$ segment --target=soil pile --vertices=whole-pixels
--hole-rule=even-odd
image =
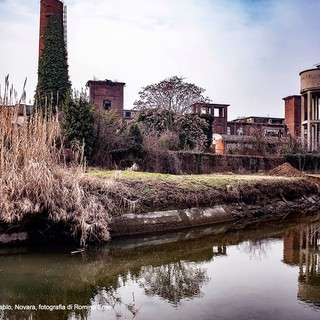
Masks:
[[[268,172],[269,175],[279,176],[292,177],[306,177],[306,175],[286,162],[286,163],[283,164],[273,169]]]

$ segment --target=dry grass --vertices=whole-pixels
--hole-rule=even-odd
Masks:
[[[187,190],[201,190],[210,187],[219,189],[223,189],[230,185],[239,185],[253,184],[259,182],[277,181],[284,180],[293,180],[293,178],[281,176],[273,176],[261,174],[250,174],[246,175],[234,174],[214,174],[192,175],[176,175],[155,173],[127,171],[114,171],[98,170],[92,169],[87,172],[87,175],[103,178],[106,178],[118,181],[135,181],[146,182],[159,181],[179,186]]]
[[[137,205],[135,209],[137,213],[176,209],[182,209],[196,207],[209,207],[224,204],[224,205],[241,203],[252,204],[270,203],[271,199],[281,199],[286,196],[289,199],[315,193],[317,188],[313,183],[302,177],[286,177],[262,175],[209,174],[203,175],[175,175],[152,173],[125,171],[103,171],[91,170],[86,174],[97,176],[102,180],[107,179],[111,179],[119,182],[127,186],[131,193],[133,199],[137,199]]]
[[[25,115],[22,120],[18,117],[18,107],[6,77],[5,91],[0,103],[0,207],[0,221],[12,226],[18,224],[23,226],[24,221],[28,221],[37,216],[47,220],[48,225],[60,223],[76,237],[82,246],[89,240],[97,240],[104,241],[109,239],[108,223],[111,215],[125,209],[126,205],[131,204],[121,195],[126,195],[127,191],[120,183],[110,180],[103,180],[85,176],[82,163],[74,164],[71,169],[59,164],[62,148],[58,147],[57,142],[61,145],[62,140],[59,123],[57,117],[45,115],[36,112],[27,119]]]

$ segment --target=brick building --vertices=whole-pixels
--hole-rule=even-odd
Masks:
[[[285,102],[285,117],[290,136],[300,141],[302,145],[307,151],[316,152],[320,151],[320,65],[317,65],[316,68],[305,70],[300,73],[300,95],[295,95],[282,98]]]
[[[201,114],[209,114],[214,117],[213,128],[213,132],[216,133],[222,134],[226,134],[227,130],[227,126],[228,110],[229,105],[227,104],[223,104],[203,103],[196,103],[192,105],[193,112]]]
[[[264,117],[251,116],[249,117],[245,117],[230,121],[227,122],[227,135],[238,135],[251,136],[258,132],[262,132],[264,137],[281,137],[287,135],[287,131],[284,118]]]
[[[214,119],[213,124],[213,143],[212,148],[214,152],[219,154],[232,153],[241,146],[250,149],[254,150],[256,142],[262,139],[270,147],[269,150],[275,150],[277,146],[282,143],[286,143],[287,139],[288,133],[284,118],[262,117],[253,117],[255,116],[240,118],[232,121],[228,121],[227,116],[227,112],[229,105],[225,104],[197,103],[193,105],[193,111],[197,113],[208,114],[212,115]]]
[[[121,82],[114,82],[110,80],[106,80],[102,81],[98,80],[90,80],[87,82],[87,86],[89,89],[89,95],[90,103],[94,105],[97,109],[101,110],[108,111],[114,110],[120,117],[125,117],[123,105],[124,103],[124,89],[125,83]]]
[[[301,96],[299,95],[294,95],[283,98],[283,99],[285,103],[285,120],[290,136],[296,139],[300,138],[301,134]]]

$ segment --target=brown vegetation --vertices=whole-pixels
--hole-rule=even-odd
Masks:
[[[129,202],[125,200],[126,190],[119,182],[108,180],[101,180],[90,177],[84,175],[83,164],[75,164],[70,168],[60,164],[62,140],[59,123],[57,117],[46,115],[36,112],[27,120],[26,116],[20,120],[18,116],[18,106],[11,106],[8,102],[13,100],[9,93],[7,80],[4,96],[0,108],[0,199],[0,232],[1,225],[5,225],[13,232],[18,229],[20,231],[30,228],[34,229],[45,238],[47,230],[58,225],[80,241],[81,246],[91,240],[109,240],[108,222],[111,213],[124,211]]]

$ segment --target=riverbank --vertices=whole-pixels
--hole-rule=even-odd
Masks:
[[[5,244],[26,241],[36,242],[49,241],[72,241],[77,243],[85,239],[87,243],[94,243],[106,241],[105,230],[109,231],[111,237],[165,232],[199,226],[226,223],[233,224],[235,228],[249,226],[254,224],[277,220],[283,220],[298,215],[308,215],[320,210],[319,179],[315,176],[307,176],[294,169],[283,166],[268,174],[243,175],[229,174],[189,175],[172,175],[125,171],[103,171],[91,170],[78,179],[79,184],[100,206],[104,206],[108,213],[108,217],[97,215],[92,209],[87,216],[78,216],[76,220],[81,222],[81,230],[85,230],[85,234],[71,232],[74,230],[72,214],[72,206],[70,202],[70,218],[65,217],[63,221],[55,221],[53,213],[44,211],[39,214],[28,214],[16,223],[0,222],[0,243]]]
[[[247,226],[278,220],[283,220],[300,215],[304,216],[316,212],[320,209],[320,203],[318,177],[309,177],[294,169],[284,165],[269,175],[264,174],[254,175],[240,175],[226,174],[175,176],[168,175],[122,172],[116,174],[109,172],[90,172],[102,178],[114,179],[126,185],[126,188],[131,190],[133,198],[137,200],[132,213],[119,216],[113,216],[110,223],[110,232],[112,237],[164,232],[193,227],[225,223],[231,224],[236,228],[243,228]]]

